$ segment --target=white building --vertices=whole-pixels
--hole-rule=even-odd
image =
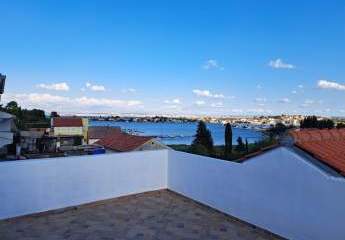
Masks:
[[[13,140],[14,134],[16,131],[16,127],[14,121],[15,117],[12,115],[4,112],[0,112],[0,149],[3,150],[0,152],[4,153],[4,147],[8,145],[13,143]]]

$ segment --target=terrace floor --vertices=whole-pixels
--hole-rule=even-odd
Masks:
[[[0,221],[0,240],[15,239],[27,240],[38,239],[46,239],[53,240],[57,239],[84,240],[90,239],[94,240],[127,239],[171,239],[175,240],[180,239],[216,239],[249,240],[282,239],[277,236],[231,217],[187,198],[167,190],[162,190],[112,199],[65,209]]]

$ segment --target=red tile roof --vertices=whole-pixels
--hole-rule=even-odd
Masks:
[[[118,127],[99,126],[94,126],[96,127],[89,127],[88,134],[89,139],[101,139],[107,136],[107,135],[111,135],[115,133],[121,132],[121,129]]]
[[[330,166],[339,172],[345,175],[345,129],[326,129],[324,130],[313,129],[309,130],[299,130],[291,131],[290,133],[293,137],[295,141],[295,145],[300,148],[311,154],[316,158]]]
[[[56,117],[58,118],[53,118],[52,126],[55,127],[82,127],[83,125],[82,120],[81,118],[69,117]]]
[[[104,147],[112,150],[121,152],[132,151],[136,149],[144,144],[149,141],[153,139],[153,137],[148,137],[132,135],[126,133],[120,132],[114,132],[113,134],[109,135],[108,135],[104,138],[96,142],[96,144],[98,144]]]

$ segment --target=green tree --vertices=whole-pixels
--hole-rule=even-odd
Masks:
[[[10,114],[20,117],[21,117],[22,111],[21,107],[19,106],[18,106],[17,102],[13,101],[9,101],[5,107],[5,111]]]
[[[192,144],[192,148],[194,148],[198,145],[204,146],[211,154],[213,151],[213,141],[211,133],[207,128],[205,123],[203,121],[199,121],[196,134]]]
[[[52,111],[50,115],[51,118],[59,117],[59,115],[56,111]]]
[[[322,128],[326,128],[330,129],[334,128],[335,124],[333,120],[329,119],[324,119],[326,120],[321,120],[321,124]],[[321,128],[320,126],[319,128]]]
[[[318,121],[316,116],[308,116],[304,118],[300,123],[300,127],[303,128],[317,128],[318,126]]]
[[[225,143],[224,154],[226,158],[229,158],[231,156],[232,150],[232,140],[233,136],[232,131],[232,127],[230,123],[227,123],[225,126]]]
[[[16,126],[20,129],[24,129],[25,127],[23,119],[23,113],[21,107],[15,101],[11,101],[7,103],[7,105],[3,108],[3,112],[4,111],[15,116],[15,122]]]
[[[314,128],[323,129],[327,128],[329,129],[334,128],[335,124],[333,120],[329,119],[318,120],[316,116],[307,116],[301,121],[300,126],[302,128]]]
[[[45,115],[45,111],[38,109],[27,110],[29,109],[23,109],[19,106],[17,102],[13,101],[11,101],[4,107],[1,106],[1,111],[3,111],[13,115],[16,117],[15,122],[16,125],[18,129],[23,130],[24,130],[31,127],[36,127],[40,126],[45,127],[49,127],[49,122]]]
[[[282,123],[277,123],[276,125],[269,128],[266,132],[270,138],[272,138],[276,136],[280,136],[284,134],[290,127],[291,129],[290,125],[289,127],[286,126]]]
[[[245,149],[245,145],[244,145],[242,137],[238,137],[237,139],[237,143],[236,150],[240,152],[243,152]]]

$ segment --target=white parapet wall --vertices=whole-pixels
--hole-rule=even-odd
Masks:
[[[289,149],[283,148],[277,148],[241,163],[229,162],[206,157],[168,150],[148,151],[114,154],[5,162],[0,162],[0,219],[9,218],[22,215],[67,207],[137,193],[167,188],[226,213],[289,239],[302,240],[319,240],[324,239],[345,240],[345,179],[330,176]]]
[[[169,189],[243,220],[290,239],[303,240],[322,240],[326,239],[339,240],[345,239],[345,178],[337,178],[329,176],[287,148],[278,148],[241,163],[236,163],[218,160],[210,158],[173,151],[169,152],[168,173],[168,183]]]
[[[5,162],[0,162],[0,219],[2,219],[50,210],[62,208],[131,194],[167,188],[167,162],[168,150],[160,150],[158,151],[145,151],[139,152],[70,157],[60,158],[40,159]]]

